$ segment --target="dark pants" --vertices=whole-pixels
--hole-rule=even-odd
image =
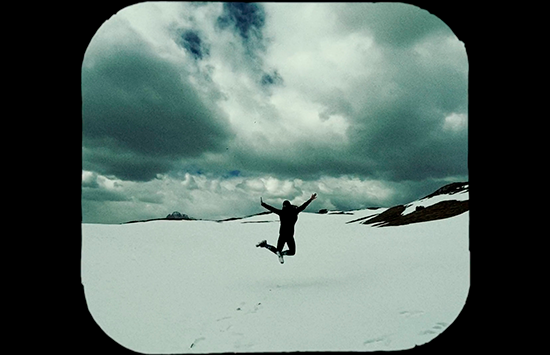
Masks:
[[[284,255],[292,256],[295,255],[296,250],[295,239],[294,241],[293,235],[288,235],[280,234],[279,237],[277,244],[277,248],[271,245],[267,244],[265,247],[271,251],[276,254],[277,251],[280,251]],[[282,252],[283,246],[284,248],[285,243],[287,244],[289,249],[283,252]]]

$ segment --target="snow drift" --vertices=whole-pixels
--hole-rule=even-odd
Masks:
[[[157,221],[119,225],[82,224],[82,279],[89,311],[104,332],[124,347],[144,353],[286,352],[291,351],[358,351],[407,349],[430,341],[449,328],[462,310],[469,291],[469,261],[468,236],[469,212],[465,210],[451,217],[395,226],[377,227],[381,223],[362,224],[392,209],[363,210],[342,214],[300,214],[295,233],[297,256],[286,258],[282,266],[273,253],[254,245],[263,238],[275,244],[278,231],[278,217],[273,214],[263,214],[224,222],[202,221]],[[405,205],[399,216],[405,217],[446,201],[467,202],[469,192],[467,188],[458,192],[437,194]]]

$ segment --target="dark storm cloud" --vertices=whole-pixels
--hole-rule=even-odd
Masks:
[[[134,152],[127,149],[118,147],[115,141],[111,143],[107,142],[101,144],[101,141],[92,141],[88,145],[83,147],[83,152],[82,157],[84,170],[95,171],[107,175],[112,175],[124,180],[137,181],[147,181],[153,179],[159,174],[169,171],[174,167],[175,159],[173,156],[151,156],[138,152]]]
[[[265,13],[262,5],[253,3],[242,3],[237,2],[233,3],[223,3],[223,14],[217,18],[217,24],[221,29],[230,28],[234,28],[238,33],[245,43],[252,43],[256,44],[263,39],[262,30],[265,24]]]
[[[348,131],[351,143],[350,151],[353,155],[370,157],[370,164],[365,161],[363,173],[376,172],[372,177],[396,181],[440,178],[451,175],[467,175],[467,131],[456,132],[444,128],[445,118],[455,113],[468,114],[467,95],[468,86],[466,73],[457,71],[455,67],[445,63],[427,64],[413,51],[405,51],[400,48],[386,48],[385,53],[386,63],[379,77],[380,81],[392,89],[383,93],[370,91],[366,94],[369,99],[365,107],[351,115],[353,122]]]
[[[269,94],[272,86],[283,84],[283,78],[277,70],[272,68],[264,68],[264,56],[269,46],[269,41],[267,41],[264,35],[264,31],[266,26],[266,11],[263,4],[251,3],[223,3],[221,15],[216,18],[216,27],[221,30],[233,32],[241,41],[243,48],[243,56],[239,61],[241,67],[246,67],[249,75],[253,75],[263,91]]]
[[[177,43],[190,53],[194,59],[200,60],[204,57],[209,55],[209,48],[204,42],[196,31],[190,30],[185,30],[180,35],[178,39]]]
[[[123,41],[114,46],[94,51],[93,57],[84,62],[82,73],[83,127],[83,148],[95,148],[84,155],[84,167],[93,166],[105,174],[111,174],[128,179],[143,180],[154,178],[156,174],[166,172],[177,158],[196,157],[207,151],[216,151],[222,149],[227,139],[232,136],[225,116],[204,102],[179,68],[156,55],[134,32],[128,32]],[[194,45],[198,44],[195,36],[189,35],[184,38]]]
[[[82,197],[84,200],[95,201],[110,201],[115,202],[126,201],[131,200],[121,192],[111,191],[104,189],[100,187],[93,188],[82,186]]]
[[[354,130],[354,155],[359,158],[363,157],[370,157],[370,165],[365,159],[358,167],[360,173],[376,178],[392,181],[419,180],[467,174],[467,139],[465,133],[444,132],[438,125],[425,117],[421,117],[407,110],[399,112],[388,112],[378,117],[385,119],[374,127],[364,128]]]
[[[264,86],[278,85],[283,83],[283,79],[280,75],[277,70],[275,70],[271,73],[265,73],[261,78],[260,83]]]
[[[438,123],[409,109],[384,112],[375,117],[366,118],[366,121],[372,123],[361,126],[356,126],[350,135],[353,147],[350,151],[350,157],[347,161],[351,166],[354,161],[359,162],[355,166],[356,172],[364,176],[391,181],[419,180],[434,178],[443,178],[447,176],[467,175],[467,138],[466,133],[445,132]]]

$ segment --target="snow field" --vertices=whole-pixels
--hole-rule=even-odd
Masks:
[[[222,223],[202,221],[160,221],[122,225],[82,224],[82,277],[89,309],[94,319],[109,336],[125,347],[144,353],[175,353],[398,350],[406,349],[429,341],[449,327],[460,312],[466,300],[469,286],[468,212],[452,218],[402,226],[381,228],[345,222],[382,211],[365,210],[349,215],[322,215],[307,213],[300,214],[295,233],[297,256],[286,257],[282,266],[275,255],[265,249],[254,247],[261,240],[266,238],[271,245],[276,244],[279,225],[277,216],[272,214]]]

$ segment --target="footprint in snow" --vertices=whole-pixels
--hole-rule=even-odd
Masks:
[[[398,313],[402,316],[403,316],[407,318],[411,317],[415,317],[420,316],[424,314],[424,311],[417,310],[414,310],[410,311],[403,311]]]
[[[200,338],[196,338],[192,344],[191,343],[190,348],[192,348],[201,341],[207,339],[204,337],[198,337]]]
[[[392,340],[385,336],[381,336],[381,337],[374,338],[365,340],[363,343],[365,345],[376,344],[374,343],[384,342],[384,345],[388,346],[391,342],[391,341]]]
[[[440,333],[448,324],[444,322],[439,322],[431,328],[427,330],[423,331],[418,334],[422,335],[427,335]]]
[[[260,302],[256,304],[255,304],[253,308],[248,310],[246,313],[247,314],[252,313],[256,313],[259,309],[261,305],[261,302]],[[243,311],[245,307],[243,306],[247,303],[243,302],[242,302],[240,307],[239,307],[235,310],[239,311]]]

